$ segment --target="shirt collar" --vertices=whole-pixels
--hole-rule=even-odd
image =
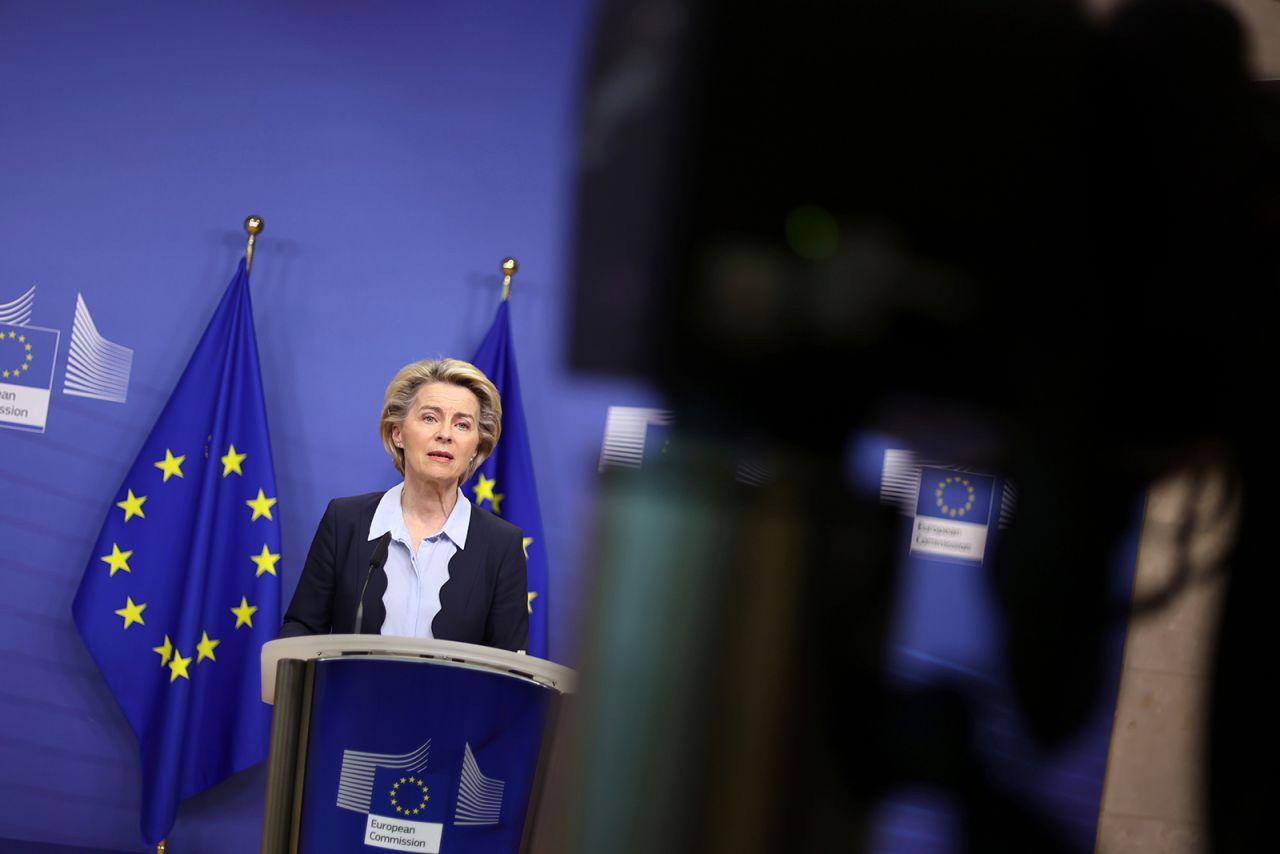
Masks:
[[[392,538],[408,544],[409,537],[401,506],[401,499],[404,483],[402,482],[383,494],[375,511],[369,530],[368,539],[372,541],[391,531]],[[460,550],[465,548],[471,515],[471,505],[459,487],[455,506],[445,522],[442,531]]]

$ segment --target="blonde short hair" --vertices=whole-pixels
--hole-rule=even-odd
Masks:
[[[445,358],[414,362],[399,370],[387,388],[380,420],[380,433],[384,446],[401,475],[405,473],[403,449],[396,446],[392,439],[392,428],[404,422],[420,389],[429,383],[447,383],[472,391],[479,403],[478,431],[479,435],[478,451],[458,483],[460,484],[470,478],[493,450],[501,434],[502,405],[497,389],[484,373],[471,364],[460,360]]]

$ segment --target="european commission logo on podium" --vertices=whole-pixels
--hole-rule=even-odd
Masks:
[[[363,842],[365,846],[438,854],[442,849],[445,826],[449,822],[450,774],[427,768],[432,743],[430,738],[414,752],[399,755],[343,750],[336,807],[366,815]],[[500,822],[505,783],[481,774],[470,744],[466,742],[451,824],[461,827],[497,826]]]

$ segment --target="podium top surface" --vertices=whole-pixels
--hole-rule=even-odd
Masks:
[[[576,671],[543,659],[499,649],[460,642],[362,634],[331,634],[280,639],[264,644],[261,654],[262,700],[273,704],[277,664],[282,659],[317,659],[350,656],[365,656],[434,662],[447,665],[471,667],[533,681],[562,693],[573,693],[576,687]]]

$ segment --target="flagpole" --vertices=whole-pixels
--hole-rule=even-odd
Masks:
[[[255,215],[251,215],[244,220],[244,229],[248,233],[248,237],[245,257],[246,259],[246,273],[251,272],[256,236],[264,229],[264,223],[261,217]]]
[[[501,265],[501,270],[503,274],[503,286],[502,301],[507,301],[510,296],[512,278],[519,268],[516,259],[512,257],[507,257],[502,260]]]

